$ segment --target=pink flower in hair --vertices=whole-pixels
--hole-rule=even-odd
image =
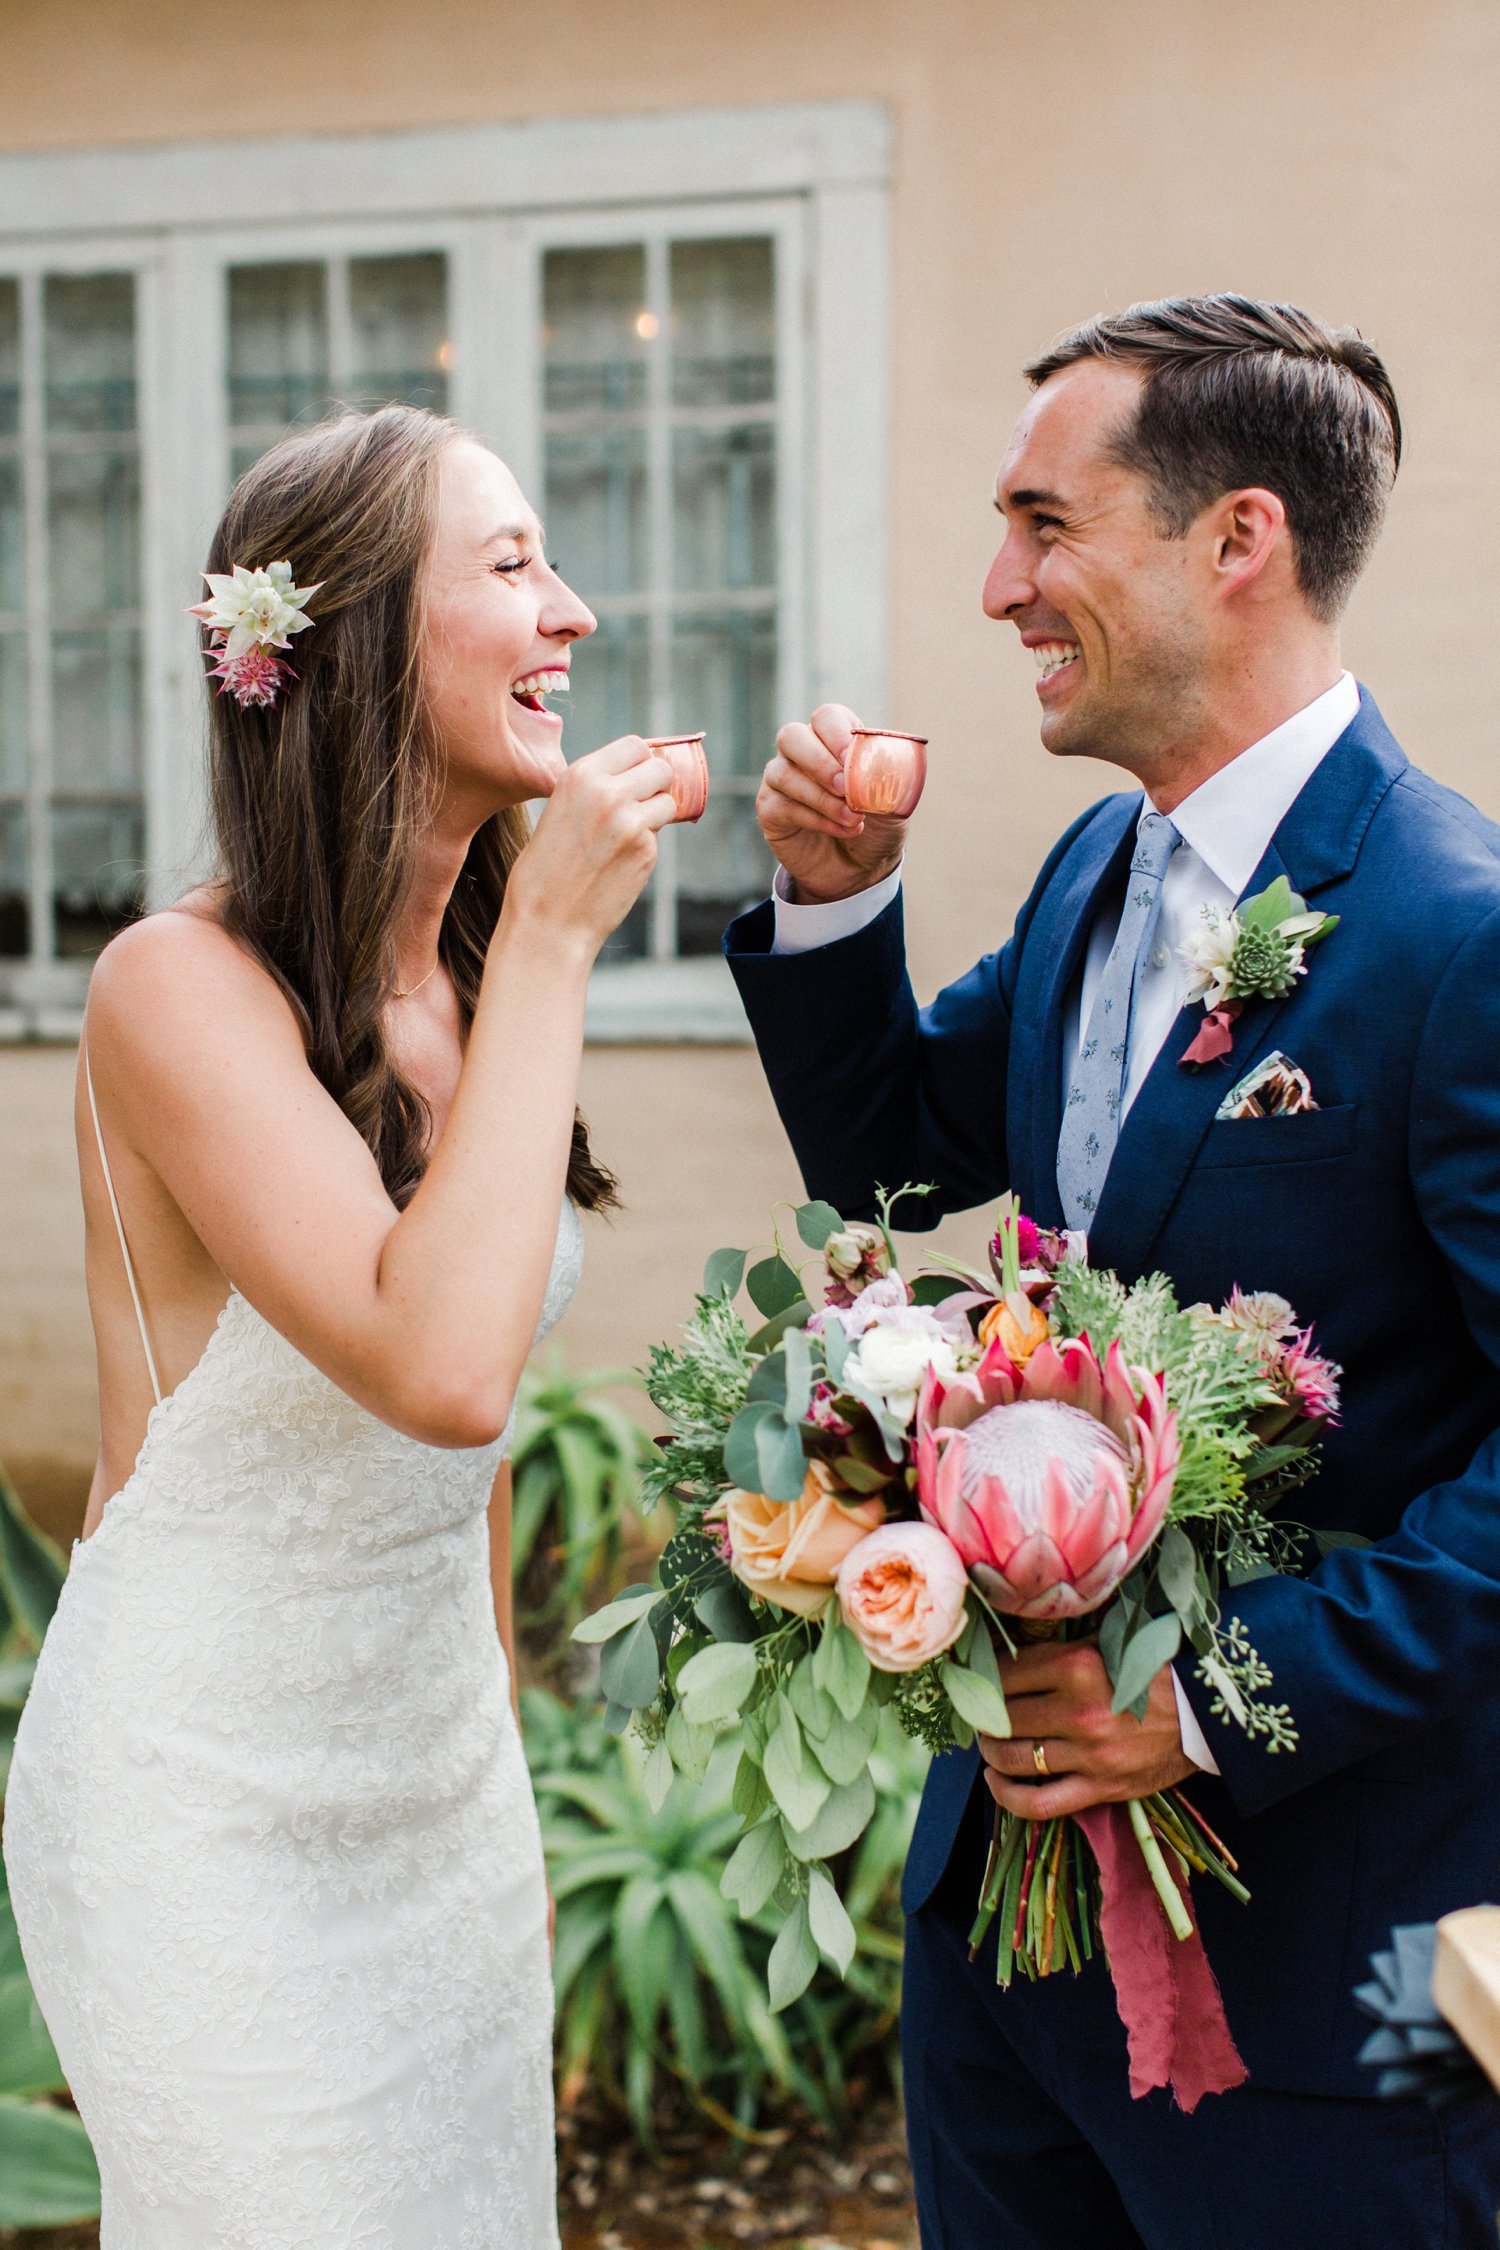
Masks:
[[[294,584],[291,563],[282,561],[252,570],[237,564],[231,574],[205,573],[212,598],[189,609],[207,629],[212,676],[220,681],[220,694],[232,694],[242,707],[273,705],[286,681],[298,675],[272,652],[289,648],[293,634],[309,629],[314,621],[305,614],[306,604],[321,585],[300,589]]]

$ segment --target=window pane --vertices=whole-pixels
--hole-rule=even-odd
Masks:
[[[20,318],[19,287],[16,281],[0,279],[0,436],[14,435],[19,427],[20,387]]]
[[[673,438],[674,512],[673,543],[674,583],[679,590],[765,588],[774,585],[776,574],[774,431],[768,423],[718,430],[678,429]]]
[[[649,685],[649,655],[645,619],[635,616],[601,619],[598,632],[575,646],[572,657],[565,740],[570,755],[579,755],[647,724]]]
[[[20,465],[17,459],[0,457],[0,612],[19,612],[24,605],[23,527]]]
[[[641,407],[647,391],[647,353],[652,324],[645,303],[645,248],[634,246],[553,250],[544,259],[544,398],[548,411],[618,411]]]
[[[677,951],[684,956],[718,955],[726,923],[750,904],[767,895],[773,866],[748,799],[721,794],[712,799],[699,825],[679,831],[680,851],[677,890]]]
[[[675,727],[705,731],[711,774],[750,776],[759,772],[775,733],[776,650],[774,618],[769,614],[734,612],[720,616],[688,616],[677,619],[672,638],[672,698]]]
[[[141,771],[139,639],[132,628],[106,631],[59,633],[53,635],[54,775],[59,791],[133,790]]]
[[[139,466],[134,447],[129,451],[53,453],[48,471],[49,565],[51,606],[55,618],[86,616],[102,611],[134,608],[139,598]]]
[[[0,792],[24,792],[27,785],[28,714],[27,709],[27,649],[24,637],[18,632],[0,634]]]
[[[239,266],[229,270],[229,387],[231,424],[281,427],[298,419],[314,420],[329,407],[328,342],[325,269],[321,263]]]
[[[138,805],[60,806],[53,813],[54,893],[59,955],[67,959],[93,955],[121,927],[143,909],[143,823]]]
[[[549,547],[571,585],[586,590],[586,598],[645,590],[648,573],[647,469],[645,432],[639,429],[624,428],[597,434],[553,433],[547,440],[543,508]]]
[[[0,804],[0,958],[24,958],[30,950],[27,833],[26,815],[23,808]]]
[[[672,396],[677,405],[741,405],[771,400],[775,394],[775,328],[773,243],[767,238],[677,242],[671,248]]]
[[[44,347],[46,378],[46,420],[49,431],[130,431],[136,427],[134,280],[130,274],[48,275],[44,285]]]
[[[360,405],[374,405],[400,401],[442,413],[447,411],[447,370],[452,355],[448,335],[446,260],[440,253],[351,261],[349,269],[350,316],[354,334],[354,392]]]

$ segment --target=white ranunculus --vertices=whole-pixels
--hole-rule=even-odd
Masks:
[[[924,1307],[893,1308],[868,1328],[846,1360],[841,1380],[843,1387],[873,1406],[878,1402],[896,1419],[908,1424],[915,1413],[919,1392],[929,1370],[935,1370],[941,1380],[950,1380],[957,1372],[958,1361],[952,1336]]]
[[[1183,1004],[1204,1000],[1210,1011],[1219,1008],[1229,995],[1231,959],[1240,935],[1238,914],[1205,909],[1203,917],[1179,948],[1179,958],[1190,971]]]

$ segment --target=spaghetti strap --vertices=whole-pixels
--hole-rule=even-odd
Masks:
[[[93,1083],[87,1041],[85,1037],[83,1051],[87,1091],[99,1154],[156,1404],[162,1404],[162,1392],[134,1267],[126,1236],[104,1141]]]

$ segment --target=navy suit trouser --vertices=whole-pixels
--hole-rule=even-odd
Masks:
[[[1106,1971],[1097,1959],[1081,1974],[1005,1993],[995,1985],[995,1930],[971,1967],[966,1948],[989,1825],[978,1785],[955,1850],[934,1895],[908,1922],[902,2032],[905,2095],[923,2250],[1497,2250],[1500,2191],[1500,2103],[1481,2098],[1434,2112],[1423,2102],[1312,2096],[1251,2084],[1204,2100],[1189,2118],[1161,2091],[1136,2102],[1129,2094],[1125,2038]]]

